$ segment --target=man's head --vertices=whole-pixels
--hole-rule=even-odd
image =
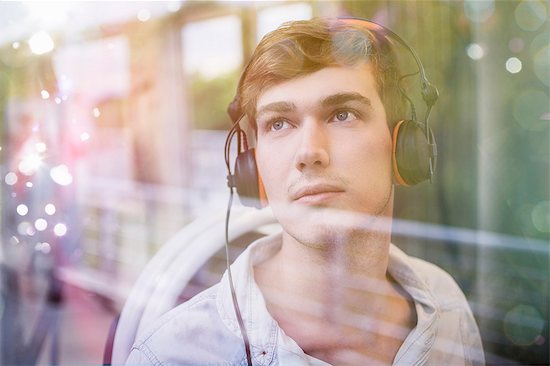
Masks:
[[[255,128],[256,103],[261,92],[267,88],[284,81],[307,75],[326,67],[343,66],[352,66],[367,62],[371,65],[378,92],[386,111],[390,127],[405,117],[405,104],[398,87],[399,74],[398,63],[390,43],[384,36],[382,27],[373,31],[366,27],[367,23],[362,21],[317,18],[312,20],[288,22],[264,37],[257,47],[244,73],[238,91],[240,110],[247,115]]]
[[[392,140],[388,125],[403,117],[401,97],[399,93],[397,64],[389,43],[382,34],[372,33],[364,27],[337,20],[315,19],[288,23],[268,35],[260,42],[244,74],[239,87],[239,99],[242,110],[253,123],[257,135],[256,160],[268,199],[278,220],[289,235],[301,242],[317,245],[327,241],[340,229],[364,222],[363,217],[391,216],[392,201]]]

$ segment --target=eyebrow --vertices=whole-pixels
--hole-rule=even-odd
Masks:
[[[291,112],[296,110],[296,105],[293,103],[280,101],[282,102],[274,102],[266,105],[260,108],[256,114],[256,119],[257,119],[263,114],[269,112],[284,113]]]
[[[370,99],[356,92],[350,92],[348,93],[339,93],[325,97],[320,103],[323,108],[325,108],[343,104],[352,101],[359,102],[370,108],[373,106]],[[291,102],[287,102],[282,101],[270,103],[260,108],[256,114],[256,119],[267,112],[284,113],[292,112],[296,110],[296,105]]]
[[[356,92],[351,92],[349,93],[340,93],[329,96],[325,98],[320,102],[323,107],[329,107],[342,104],[351,101],[355,101],[364,104],[368,107],[373,107],[370,99]]]

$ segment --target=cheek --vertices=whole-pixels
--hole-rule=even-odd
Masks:
[[[274,198],[277,194],[276,190],[282,188],[284,183],[280,174],[281,169],[279,165],[281,159],[277,157],[277,155],[264,150],[258,147],[256,151],[256,160],[258,171],[260,176],[268,199],[270,198]]]

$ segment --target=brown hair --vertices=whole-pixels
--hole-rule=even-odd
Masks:
[[[405,117],[405,104],[398,87],[400,74],[396,58],[390,43],[383,33],[382,27],[373,32],[357,21],[351,22],[339,19],[314,18],[310,20],[287,22],[265,36],[257,46],[241,78],[238,89],[237,101],[240,111],[246,115],[255,127],[254,119],[257,99],[263,90],[278,83],[309,74],[330,66],[352,66],[366,61],[371,63],[379,95],[386,111],[387,120],[390,127]]]

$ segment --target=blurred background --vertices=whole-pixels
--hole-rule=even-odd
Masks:
[[[1,235],[0,364],[101,364],[108,331],[141,270],[158,249],[182,227],[200,215],[225,208],[228,196],[222,150],[230,122],[225,109],[232,99],[241,70],[260,38],[286,20],[348,15],[370,18],[394,30],[414,46],[441,95],[430,118],[438,144],[438,170],[434,183],[397,189],[394,242],[408,253],[434,262],[452,274],[465,292],[480,327],[488,364],[549,364],[550,220],[550,9],[547,1],[320,1],[240,2],[236,1],[106,2],[0,2],[0,194]],[[408,85],[415,100],[419,101],[418,86]],[[424,107],[417,103],[421,117]]]

